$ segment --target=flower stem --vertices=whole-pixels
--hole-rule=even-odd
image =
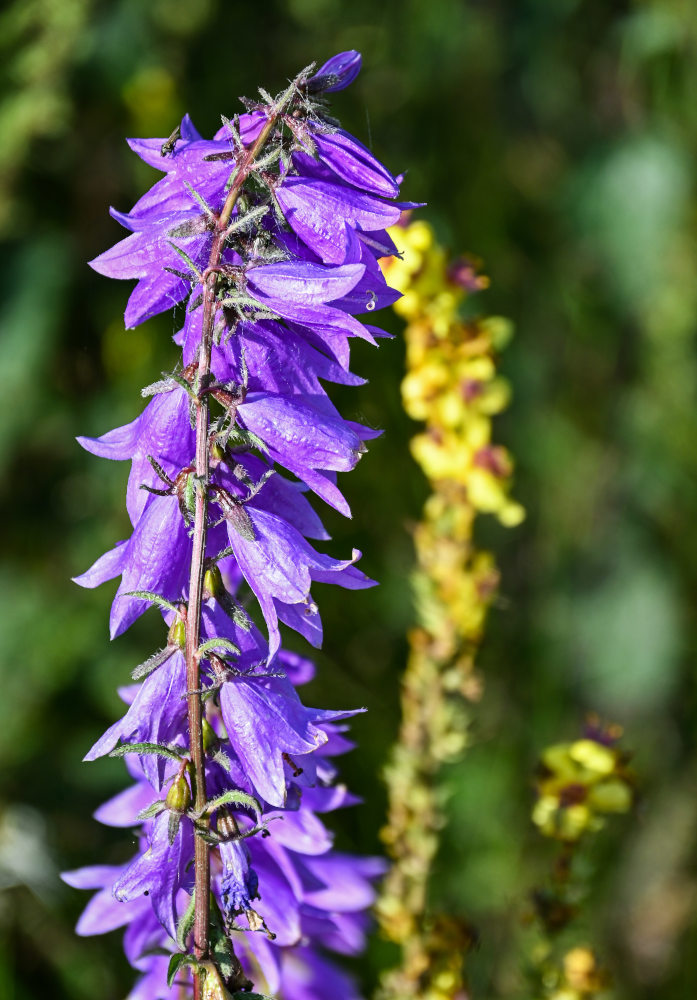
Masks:
[[[198,484],[196,496],[186,635],[186,658],[190,752],[195,774],[195,811],[203,812],[207,799],[205,781],[205,758],[203,746],[203,709],[200,694],[200,665],[198,656],[207,528],[209,468],[209,417],[208,394],[203,391],[209,381],[215,312],[216,283],[225,243],[225,233],[238,198],[252,165],[270,136],[282,109],[274,106],[269,112],[268,121],[254,143],[242,157],[235,173],[234,180],[217,221],[207,269],[204,276],[202,332],[197,374],[195,471]],[[209,948],[210,861],[208,843],[198,835],[195,839],[195,897],[194,952],[197,959],[206,959]],[[194,976],[194,1000],[201,1000],[201,976]]]

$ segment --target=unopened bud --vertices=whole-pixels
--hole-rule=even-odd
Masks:
[[[226,450],[216,439],[211,445],[210,451],[212,464],[216,465],[225,458]]]
[[[203,588],[204,594],[207,598],[211,597],[215,597],[223,591],[223,582],[221,573],[216,565],[213,565],[207,569],[204,575]]]
[[[206,753],[218,742],[217,734],[206,718],[202,719],[202,734],[203,748]]]
[[[191,802],[191,796],[189,786],[183,774],[180,774],[175,780],[169,790],[165,800],[166,808],[172,812],[183,813],[187,810]]]
[[[184,650],[186,643],[186,630],[184,621],[178,614],[169,629],[168,636],[168,644]]]

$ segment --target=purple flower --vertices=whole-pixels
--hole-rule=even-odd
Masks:
[[[336,510],[351,515],[336,477],[353,469],[378,431],[343,418],[328,397],[326,383],[363,384],[349,367],[352,336],[374,343],[383,332],[356,317],[391,304],[398,295],[386,285],[377,259],[396,251],[385,230],[399,219],[398,181],[359,141],[328,122],[323,95],[345,88],[359,73],[361,56],[352,50],[333,57],[311,77],[305,72],[280,96],[225,123],[212,139],[202,138],[186,115],[171,139],[130,139],[131,149],[163,174],[129,212],[111,211],[129,235],[91,262],[101,274],[136,281],[124,314],[129,328],[177,304],[185,305],[182,329],[174,337],[182,363],[143,392],[155,396],[131,423],[79,443],[94,455],[130,463],[126,503],[133,531],[75,579],[86,588],[120,577],[110,616],[111,637],[121,635],[150,605],[159,605],[168,632],[166,644],[135,671],[141,682],[121,690],[127,711],[91,747],[85,759],[124,754],[133,785],[98,808],[96,818],[110,826],[138,828],[139,853],[124,867],[97,866],[65,875],[70,885],[97,890],[77,925],[85,935],[125,927],[124,949],[140,976],[132,996],[138,1000],[178,1000],[191,977],[184,966],[167,987],[169,953],[191,950],[191,903],[214,898],[210,934],[231,934],[237,956],[258,989],[294,998],[357,1000],[351,981],[323,953],[355,954],[363,945],[366,917],[383,862],[336,853],[321,814],[358,802],[337,780],[334,757],[350,748],[339,721],[355,713],[307,708],[295,689],[315,672],[311,661],[281,648],[281,622],[319,647],[323,625],[311,591],[316,582],[363,590],[374,583],[355,566],[359,552],[344,560],[317,550],[310,540],[325,543],[329,537],[310,500],[313,493]],[[210,846],[210,888],[195,855],[196,836]],[[190,711],[203,734],[203,754],[188,732]],[[194,624],[200,647],[185,646]],[[192,564],[202,567],[190,592]]]

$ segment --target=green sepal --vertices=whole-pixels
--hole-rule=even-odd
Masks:
[[[232,767],[232,763],[229,758],[221,748],[216,753],[212,755],[212,761],[221,766],[226,771],[230,774]]]
[[[251,809],[256,815],[259,820],[263,811],[260,803],[254,796],[237,789],[232,789],[210,800],[206,804],[205,811],[210,814],[215,810],[225,805],[232,804],[239,805],[243,807]]]
[[[173,647],[168,645],[157,651],[139,665],[133,670],[131,675],[133,680],[139,680],[150,675],[156,669],[168,660],[175,650]]]
[[[229,440],[235,443],[236,446],[240,446],[246,449],[255,448],[263,454],[268,454],[268,448],[262,439],[252,432],[237,425],[235,425],[231,430],[230,436]]]
[[[231,222],[226,231],[226,238],[236,232],[243,231],[262,218],[269,210],[269,205],[260,205],[250,210],[243,215],[239,215]]]
[[[239,655],[240,651],[238,647],[230,640],[226,638],[210,638],[203,643],[198,647],[197,654],[199,658],[204,658],[209,651],[218,650],[226,650],[230,652],[234,655]]]
[[[135,753],[141,755],[156,755],[179,762],[185,759],[183,755],[166,745],[146,742],[132,744],[120,743],[107,756],[120,758],[130,753]]]
[[[256,537],[251,519],[240,501],[231,498],[231,501],[222,506],[224,517],[241,537],[248,541],[255,541]]]
[[[216,600],[222,609],[233,622],[245,631],[249,631],[253,622],[242,606],[235,601],[225,589],[220,593],[216,595]]]
[[[175,843],[181,820],[181,813],[170,811],[168,821],[168,840],[170,847]]]
[[[153,395],[160,394],[172,391],[175,387],[172,383],[172,379],[170,375],[166,375],[160,380],[154,382],[146,386],[141,389],[141,396],[145,398]]]
[[[214,212],[202,195],[193,188],[193,186],[186,181],[184,181],[184,185],[191,195],[210,218],[214,218]]]
[[[189,255],[180,247],[168,240],[167,242],[170,246],[185,262],[194,275],[200,280],[202,276],[201,271]]]
[[[198,479],[195,473],[189,473],[186,477],[183,496],[185,508],[191,517],[195,516],[197,484]]]
[[[188,937],[193,928],[195,920],[195,888],[192,892],[190,901],[186,909],[182,915],[177,925],[176,932],[176,940],[179,947],[185,952],[187,946],[186,943]]]
[[[171,988],[178,972],[185,966],[191,966],[196,973],[199,969],[199,961],[192,955],[180,952],[172,955],[169,962],[167,976],[167,985]]]
[[[171,602],[160,595],[144,590],[137,590],[130,592],[126,592],[124,596],[133,596],[157,606],[164,610],[169,610],[178,614],[178,607]]]
[[[172,373],[170,377],[172,381],[182,388],[195,402],[197,397],[191,385],[184,376],[180,375],[177,373]]]
[[[225,838],[211,831],[208,831],[200,827],[196,827],[194,831],[195,835],[208,844],[213,846],[217,846],[223,842]]]
[[[143,821],[147,819],[152,818],[158,815],[166,808],[164,800],[157,800],[143,809],[137,814],[136,819],[139,821]]]

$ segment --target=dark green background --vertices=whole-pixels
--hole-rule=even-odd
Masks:
[[[437,867],[433,898],[475,921],[482,941],[469,962],[474,998],[529,997],[523,971],[530,939],[520,920],[555,851],[529,825],[532,770],[545,743],[574,737],[590,709],[624,724],[643,794],[636,813],[613,824],[584,861],[590,892],[582,931],[613,967],[617,998],[691,998],[697,990],[694,851],[697,832],[694,659],[697,576],[696,246],[697,8],[688,0],[623,3],[574,0],[291,0],[255,4],[206,0],[14,0],[0,12],[0,292],[0,450],[3,539],[0,575],[0,994],[10,1000],[118,1000],[132,982],[118,938],[76,939],[71,928],[86,898],[56,882],[56,870],[129,855],[128,837],[94,823],[91,810],[125,783],[121,763],[79,763],[90,744],[121,710],[114,690],[159,639],[154,613],[112,645],[105,625],[114,586],[84,592],[68,581],[127,531],[123,499],[126,468],[84,455],[72,439],[129,421],[141,405],[137,391],[173,360],[170,316],[124,333],[121,318],[129,288],[97,276],[84,263],[121,237],[106,208],[127,209],[156,176],[126,149],[124,135],[167,135],[186,109],[205,134],[260,84],[275,92],[303,65],[351,47],[363,51],[364,70],[355,86],[334,97],[335,112],[396,172],[406,170],[405,197],[429,202],[424,212],[448,246],[483,256],[493,283],[478,308],[511,316],[518,332],[502,363],[514,387],[514,403],[495,431],[518,461],[515,494],[530,511],[525,525],[510,532],[485,524],[481,536],[499,555],[504,583],[481,658],[487,693],[473,715],[472,746],[463,763],[446,771],[451,819]],[[411,612],[407,577],[412,557],[407,527],[417,515],[426,488],[406,449],[413,428],[400,410],[403,345],[398,339],[376,351],[358,343],[354,366],[371,384],[339,398],[345,413],[387,428],[345,486],[355,514],[352,523],[328,516],[337,556],[357,544],[380,590],[347,595],[321,588],[326,644],[308,701],[334,707],[369,706],[353,728],[361,747],[343,762],[346,776],[367,804],[336,817],[340,845],[374,851],[385,806],[378,772],[396,731],[398,682]],[[376,942],[357,968],[369,987],[392,950]]]

